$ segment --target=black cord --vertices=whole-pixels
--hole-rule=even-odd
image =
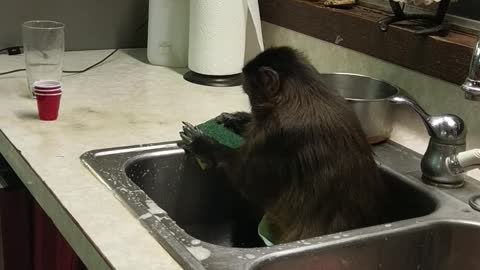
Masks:
[[[101,64],[109,58],[119,50],[120,49],[116,49],[113,51],[108,55],[104,58],[98,62],[82,70],[74,71],[63,70],[63,73],[71,73],[76,74],[85,72]]]
[[[83,73],[103,63],[104,62],[119,50],[120,49],[116,49],[113,51],[108,55],[104,58],[98,62],[84,69],[80,70],[73,70],[75,71],[69,70],[63,70],[63,73],[76,74]],[[0,76],[23,71],[26,71],[26,69],[15,69],[17,70],[13,70],[5,72],[0,73]]]
[[[25,69],[15,69],[17,70],[13,70],[5,72],[0,73],[0,77],[1,76],[9,74],[19,72],[27,70]]]
[[[0,48],[0,53],[5,52],[7,52],[8,55],[17,55],[22,53],[23,46],[12,46],[14,47],[9,47],[1,49]]]

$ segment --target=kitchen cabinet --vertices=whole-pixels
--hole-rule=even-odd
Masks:
[[[0,270],[81,270],[86,269],[76,254],[66,241],[48,216],[32,197],[5,160],[0,155]]]

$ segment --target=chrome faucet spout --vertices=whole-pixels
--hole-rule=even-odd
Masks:
[[[475,47],[470,65],[469,75],[464,83],[461,87],[462,90],[465,91],[465,98],[471,100],[480,101],[480,37]]]
[[[435,115],[430,115],[419,105],[411,98],[401,95],[397,95],[390,98],[390,103],[407,105],[413,109],[422,119],[431,138],[434,142],[449,145],[466,145],[466,136],[467,130],[463,120],[459,116],[451,114],[446,114],[434,116]]]

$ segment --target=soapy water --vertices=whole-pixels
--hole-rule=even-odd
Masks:
[[[257,257],[256,256],[252,254],[246,254],[245,257],[249,259],[253,259]]]
[[[166,212],[157,205],[153,200],[149,199],[148,198],[145,202],[148,208],[148,211],[152,214],[166,214]]]
[[[148,218],[153,216],[152,215],[151,213],[147,213],[142,215],[138,218],[142,220],[143,220]]]
[[[239,259],[244,260],[248,259],[252,260],[256,258],[256,256],[252,254],[247,254],[244,256],[240,255],[236,257]]]
[[[191,240],[191,244],[194,245],[198,245],[202,242],[200,240],[194,239],[195,240]]]
[[[206,259],[210,257],[211,253],[211,251],[201,246],[194,246],[190,247],[186,247],[189,252],[197,259],[201,261]]]

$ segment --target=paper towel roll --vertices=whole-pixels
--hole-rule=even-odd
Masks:
[[[244,64],[245,47],[246,27],[248,12],[248,5],[246,1],[242,0],[190,0],[190,15],[189,60],[188,65],[189,69],[197,73],[216,76],[231,75],[240,73]]]
[[[257,40],[260,50],[263,51],[264,49],[263,34],[262,30],[260,14],[258,0],[247,0],[248,6],[256,35]]]

